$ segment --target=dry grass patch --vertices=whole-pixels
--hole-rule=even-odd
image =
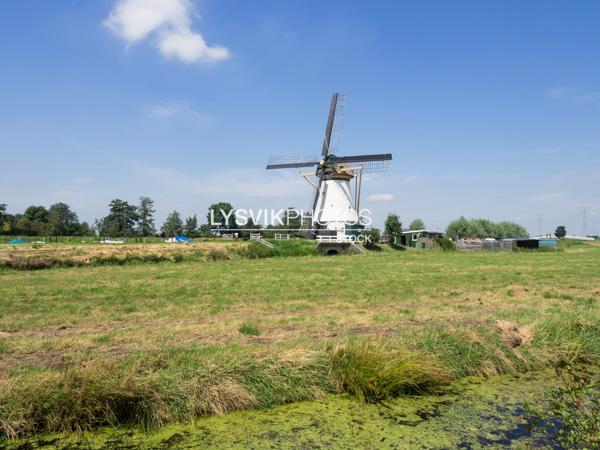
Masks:
[[[28,246],[14,247],[0,246],[0,267],[24,270],[31,270],[55,267],[64,267],[111,264],[123,264],[131,262],[179,262],[185,259],[194,258],[201,260],[211,260],[228,259],[237,257],[239,250],[243,249],[246,244],[242,243],[229,243],[204,242],[189,244],[144,244],[122,245],[89,245],[69,246],[59,245],[55,246],[49,245],[37,248]]]

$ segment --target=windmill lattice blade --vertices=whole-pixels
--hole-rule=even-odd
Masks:
[[[331,138],[329,146],[329,154],[336,154],[338,149],[341,137],[342,127],[343,129],[344,113],[345,99],[344,94],[338,93],[337,101],[333,125]]]
[[[322,159],[326,159],[328,154],[331,141],[331,137],[337,104],[339,94],[335,92],[332,96],[328,118],[324,140],[322,150]]]
[[[392,161],[392,155],[388,153],[386,154],[381,154],[361,155],[351,156],[335,157],[330,160],[337,163],[341,162],[346,163],[357,162],[380,161]]]
[[[346,168],[355,171],[361,170],[363,174],[364,173],[380,173],[384,172],[388,169],[390,164],[390,160],[385,160],[381,161],[364,161],[360,162],[338,163]]]
[[[271,156],[266,167],[267,170],[276,169],[294,168],[305,167],[310,167],[318,165],[321,159],[317,156],[311,156],[301,155],[299,156]]]

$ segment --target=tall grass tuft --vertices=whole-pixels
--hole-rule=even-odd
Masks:
[[[261,334],[261,330],[257,324],[253,322],[245,322],[239,326],[238,331],[242,334],[253,336],[258,336]]]
[[[538,324],[535,331],[535,341],[540,345],[545,345],[551,348],[557,356],[573,363],[578,362],[596,364],[600,363],[600,326],[596,323],[590,323],[578,317],[566,315],[561,315],[548,318]]]
[[[467,330],[453,330],[439,327],[425,330],[418,345],[421,350],[436,360],[442,361],[456,377],[471,376],[488,376],[525,371],[541,367],[534,358],[522,354],[528,351],[524,348],[519,348],[518,353],[502,341],[500,335],[493,329],[485,327],[477,327]]]
[[[438,363],[428,358],[408,353],[404,351],[392,348],[379,341],[352,341],[333,348],[330,353],[331,361],[331,372],[338,391],[348,393],[363,401],[372,402],[407,393],[418,393],[449,383],[452,378],[451,374]]]

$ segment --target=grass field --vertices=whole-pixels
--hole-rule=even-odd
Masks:
[[[10,438],[33,432],[89,428],[105,424],[160,424],[191,419],[199,415],[319,398],[328,393],[346,392],[369,401],[431,388],[468,374],[488,375],[542,368],[559,355],[586,362],[600,362],[600,245],[582,243],[558,252],[476,253],[400,251],[390,250],[363,255],[332,257],[305,256],[250,259],[183,258],[170,262],[64,267],[32,271],[0,268],[0,434]]]

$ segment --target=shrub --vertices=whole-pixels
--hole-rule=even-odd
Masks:
[[[449,372],[438,363],[428,358],[411,354],[387,346],[379,341],[360,341],[349,343],[335,347],[331,351],[331,371],[338,391],[349,393],[361,400],[371,402],[378,401],[404,393],[422,392],[449,383],[452,378]]]
[[[361,232],[361,236],[363,236],[364,240],[364,247],[371,250],[377,250],[381,248],[377,244],[379,243],[381,235],[379,230],[376,227],[371,229],[366,229]]]
[[[229,259],[229,256],[227,252],[222,250],[216,249],[211,249],[207,254],[207,259],[211,261],[216,261],[225,260]]]
[[[276,256],[274,249],[269,248],[257,242],[253,241],[246,246],[237,248],[238,253],[241,257],[251,259],[266,258]]]
[[[594,375],[584,368],[576,368],[568,360],[560,359],[555,366],[556,373],[562,383],[561,387],[551,390],[547,395],[547,403],[541,408],[534,408],[526,404],[525,409],[529,414],[530,422],[548,436],[550,440],[560,448],[600,448],[600,383],[593,381]]]
[[[452,251],[456,250],[456,247],[454,243],[449,238],[444,236],[445,237],[441,237],[436,240],[437,243],[443,251]]]
[[[250,322],[245,322],[247,323],[242,324],[238,329],[239,332],[246,335],[257,336],[261,334],[261,331],[259,327],[255,324]]]

